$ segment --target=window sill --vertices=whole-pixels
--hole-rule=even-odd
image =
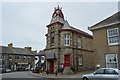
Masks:
[[[116,46],[120,45],[120,43],[111,43],[113,44],[108,44],[108,46]]]

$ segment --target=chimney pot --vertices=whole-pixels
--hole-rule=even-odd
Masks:
[[[13,43],[9,43],[8,46],[9,47],[13,47]]]
[[[30,51],[32,51],[32,47],[26,47],[24,48]]]

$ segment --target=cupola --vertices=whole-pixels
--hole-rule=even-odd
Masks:
[[[64,23],[64,16],[62,12],[62,6],[61,8],[58,4],[58,6],[54,8],[54,13],[52,14],[52,18],[50,24],[56,23],[57,22]]]

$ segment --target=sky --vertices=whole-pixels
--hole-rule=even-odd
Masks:
[[[65,2],[62,0],[61,2],[60,0],[58,1],[53,2],[53,1],[49,2],[46,0],[45,1],[31,0],[27,1],[27,0],[22,1],[18,0],[17,1],[13,0],[3,0],[0,4],[0,39],[0,45],[6,46],[10,43],[13,43],[13,46],[16,47],[24,48],[25,47],[29,47],[27,46],[34,48],[31,50],[35,50],[39,51],[45,49],[46,43],[46,39],[45,35],[47,32],[47,27],[45,27],[49,24],[52,17],[52,15],[54,11],[54,7],[57,7],[55,6],[59,5],[62,7],[62,11],[64,15],[64,18],[68,21],[70,25],[76,28],[84,31],[92,35],[92,32],[88,30],[88,26],[89,27],[106,18],[110,16],[118,11],[118,0],[109,2],[111,0],[104,2],[103,1],[99,2],[94,0],[87,2],[87,0],[83,1],[77,1],[75,0],[75,2],[71,1],[67,1]]]

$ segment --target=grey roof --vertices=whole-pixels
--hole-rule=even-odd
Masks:
[[[15,54],[28,55],[32,55],[34,54],[26,49],[22,48],[18,48],[12,47],[12,48],[4,46],[0,46],[0,53],[1,53],[5,54],[3,53],[10,54]]]
[[[50,51],[46,53],[46,59],[56,59],[55,52]]]
[[[60,30],[64,30],[62,29],[66,30],[64,29],[76,31],[77,32],[86,36],[92,37],[93,36],[79,29],[73,27],[69,25],[68,21],[66,20],[64,23],[63,28]]]
[[[92,30],[104,27],[111,25],[120,23],[120,11],[107,18],[94,25],[88,28],[91,30]]]
[[[43,51],[39,51],[36,55],[40,56],[39,55],[41,56],[46,54],[45,53],[44,51]]]
[[[70,26],[72,29],[73,30],[85,35],[88,36],[92,37],[93,36],[79,29],[73,28],[75,27]]]
[[[14,53],[11,48],[4,46],[0,46],[0,53],[2,53],[13,54]]]
[[[67,20],[64,22],[63,28],[61,29],[71,29],[71,28]]]
[[[26,49],[22,48],[12,48],[12,51],[16,54],[28,55],[32,55],[34,54]]]

